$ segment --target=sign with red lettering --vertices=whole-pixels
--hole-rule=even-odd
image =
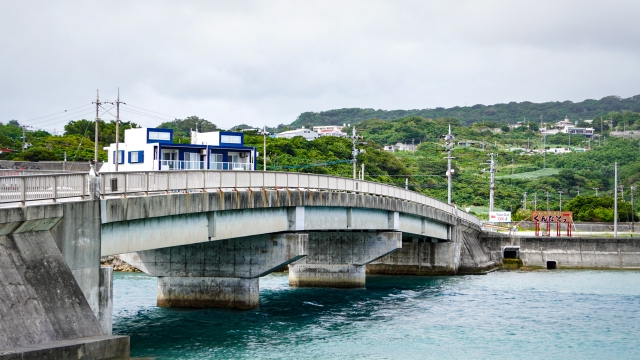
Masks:
[[[553,223],[569,223],[573,222],[573,213],[570,211],[532,211],[532,222]]]

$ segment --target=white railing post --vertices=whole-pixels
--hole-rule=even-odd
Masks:
[[[185,193],[187,193],[189,188],[188,185],[188,173],[187,171],[183,171],[184,177],[185,178],[184,181]]]
[[[81,177],[82,181],[82,191],[81,196],[84,201],[85,196],[86,196],[88,184],[87,179],[88,175],[84,175]]]
[[[149,194],[149,183],[150,175],[148,171],[144,173],[145,183],[145,193],[144,191],[145,196],[148,196]]]
[[[24,177],[20,177],[20,196],[21,206],[25,206],[26,196],[26,180]]]
[[[206,171],[202,171],[202,192],[206,192]]]
[[[52,192],[53,202],[56,202],[57,196],[57,183],[58,176],[54,175],[53,178],[53,190]]]
[[[127,179],[128,177],[126,173],[124,173],[124,179],[123,190],[122,190],[123,192],[122,197],[126,197],[127,187]]]
[[[167,195],[169,192],[170,178],[170,174],[169,172],[165,172],[166,176],[166,186],[165,191]]]

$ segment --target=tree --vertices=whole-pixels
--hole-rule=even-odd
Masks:
[[[190,131],[197,128],[199,132],[209,132],[218,130],[216,125],[204,119],[202,119],[196,116],[190,116],[185,119],[176,119],[170,122],[165,122],[160,124],[157,128],[165,128],[174,130],[174,136],[186,137],[190,137]]]
[[[52,161],[59,160],[54,152],[45,148],[39,147],[31,147],[23,152],[16,158],[13,160],[34,161],[34,162],[41,161]]]

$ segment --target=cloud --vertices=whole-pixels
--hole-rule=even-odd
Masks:
[[[637,94],[640,30],[634,23],[640,4],[630,1],[587,2],[575,1],[439,1],[360,1],[245,1],[181,2],[163,1],[61,2],[0,2],[0,78],[0,122],[15,118],[23,121],[92,102],[98,87],[105,98],[113,99],[119,86],[124,102],[163,114],[162,119],[199,115],[225,128],[242,122],[254,125],[290,123],[302,112],[348,107],[403,109],[526,101],[579,100],[616,94],[625,97]],[[127,117],[146,126],[155,126],[162,120],[128,112]],[[64,119],[38,124],[48,129],[62,129]]]

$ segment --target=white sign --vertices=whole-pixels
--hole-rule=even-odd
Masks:
[[[511,212],[490,212],[490,217],[489,221],[492,222],[511,222]]]

